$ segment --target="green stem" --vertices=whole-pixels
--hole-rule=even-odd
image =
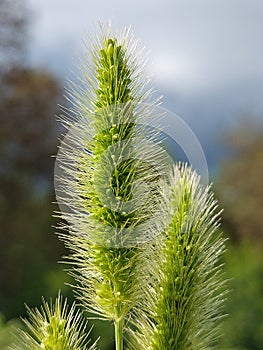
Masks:
[[[118,350],[123,350],[123,327],[124,323],[123,319],[119,319],[121,320],[116,320],[114,324],[115,328],[115,349]]]

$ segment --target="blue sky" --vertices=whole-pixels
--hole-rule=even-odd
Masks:
[[[98,21],[106,22],[111,21],[112,25],[122,28],[131,25],[137,38],[139,38],[148,51],[149,63],[147,68],[154,78],[154,85],[164,97],[164,106],[176,113],[187,122],[199,138],[203,145],[208,158],[216,157],[216,152],[220,153],[220,138],[224,132],[235,125],[242,114],[250,113],[258,119],[263,119],[263,0],[257,0],[142,0],[126,1],[114,0],[108,1],[96,0],[26,0],[34,16],[31,27],[31,38],[29,48],[29,61],[35,66],[48,68],[60,78],[71,77],[71,70],[76,71],[75,64],[81,54],[82,41],[91,33],[96,32]]]

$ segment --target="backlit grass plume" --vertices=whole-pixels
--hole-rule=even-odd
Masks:
[[[70,259],[73,264],[72,274],[78,283],[76,287],[81,301],[85,308],[100,317],[115,322],[116,349],[123,349],[123,328],[128,314],[141,297],[141,285],[144,281],[145,249],[143,244],[160,231],[158,216],[159,195],[157,181],[166,171],[167,165],[163,162],[163,150],[154,144],[156,133],[149,137],[149,133],[142,123],[150,114],[149,105],[144,105],[151,93],[144,88],[147,81],[141,70],[142,60],[136,53],[136,44],[129,32],[114,35],[110,33],[102,34],[93,47],[90,61],[85,72],[82,88],[74,86],[71,99],[74,105],[73,112],[76,118],[62,117],[62,121],[69,131],[62,144],[58,158],[59,170],[63,173],[58,177],[59,185],[58,199],[63,209],[63,216],[69,223],[66,227],[70,234],[60,235],[72,252]]]
[[[63,300],[60,294],[59,294],[54,303],[50,302],[50,304],[43,300],[43,306],[39,309],[32,309],[28,308],[28,312],[29,318],[23,320],[27,330],[20,331],[17,343],[11,350],[96,350],[96,343],[88,347],[88,340],[89,332],[86,328],[86,322],[81,313],[76,308],[74,304],[70,309],[67,304],[67,300]]]
[[[216,202],[210,188],[202,185],[197,174],[185,165],[175,165],[160,144],[160,135],[155,123],[150,122],[154,117],[159,123],[163,112],[158,113],[156,102],[148,102],[152,91],[146,88],[148,79],[142,72],[144,62],[133,37],[128,30],[122,34],[103,29],[101,34],[91,45],[90,52],[83,67],[83,77],[78,84],[73,84],[68,96],[72,107],[60,118],[67,131],[59,149],[55,171],[55,184],[57,198],[63,220],[59,236],[70,250],[70,256],[66,258],[70,264],[70,272],[75,280],[75,291],[84,310],[93,313],[94,317],[108,320],[114,324],[116,350],[124,350],[124,329],[131,337],[127,345],[134,350],[212,350],[216,344],[225,293],[223,276],[220,261],[224,248],[224,241],[218,231],[219,215]],[[73,305],[70,310],[59,294],[54,304],[43,303],[41,309],[28,310],[29,319],[24,321],[27,330],[20,333],[19,343],[12,350],[94,350],[97,344],[88,347],[86,326],[81,314]],[[193,136],[177,121],[176,130],[181,139]]]
[[[170,223],[165,232],[157,238],[149,255],[149,269],[151,277],[145,285],[144,291],[145,297],[137,310],[135,320],[137,331],[132,332],[131,348],[138,350],[198,350],[213,349],[216,343],[222,311],[223,301],[225,296],[224,281],[220,259],[224,250],[224,241],[218,231],[218,222],[219,214],[217,210],[217,204],[210,189],[200,184],[200,180],[196,173],[184,166],[176,166],[170,179],[169,186],[164,185],[163,218],[170,216]]]

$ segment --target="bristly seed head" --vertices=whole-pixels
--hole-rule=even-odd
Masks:
[[[18,336],[18,343],[11,348],[13,350],[65,350],[96,350],[96,342],[92,346],[88,346],[88,342],[89,332],[86,331],[86,326],[87,324],[79,310],[76,309],[74,304],[70,309],[67,304],[67,300],[63,301],[61,295],[59,294],[54,303],[50,302],[50,306],[43,298],[43,306],[39,309],[32,310],[28,308],[29,319],[25,319],[23,320],[27,330],[21,330]]]

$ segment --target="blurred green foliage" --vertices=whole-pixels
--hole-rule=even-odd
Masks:
[[[263,130],[262,125],[255,122],[250,118],[241,122],[239,128],[227,136],[229,147],[231,151],[231,158],[224,162],[217,184],[217,190],[221,205],[224,209],[223,216],[223,229],[230,239],[228,250],[225,256],[226,263],[225,268],[229,281],[230,292],[226,305],[227,316],[223,330],[223,336],[221,345],[223,349],[246,350],[258,350],[263,349],[263,231],[262,217],[263,211]]]
[[[252,243],[247,241],[234,246],[229,246],[225,257],[226,261],[226,272],[229,280],[228,284],[230,291],[226,305],[226,311],[228,315],[225,321],[223,329],[223,335],[220,348],[224,349],[247,350],[251,349],[256,350],[261,350],[263,343],[263,261],[262,246],[257,246]]]
[[[0,310],[8,320],[24,314],[24,301],[31,305],[39,304],[42,294],[48,298],[57,294],[57,288],[63,288],[62,280],[66,280],[67,276],[57,262],[65,250],[63,245],[54,234],[53,226],[57,223],[51,215],[56,207],[54,203],[53,176],[54,159],[50,156],[56,153],[57,139],[60,132],[53,116],[59,111],[57,105],[61,99],[62,89],[55,79],[46,72],[28,68],[22,65],[18,58],[23,56],[25,44],[26,11],[22,2],[15,0],[8,1],[2,0],[0,7],[0,46],[1,50],[0,71],[0,207]]]
[[[263,207],[263,185],[262,181],[263,177],[263,126],[262,122],[257,122],[250,117],[241,121],[237,129],[225,138],[231,152],[231,156],[223,163],[221,172],[217,183],[218,195],[221,201],[224,211],[223,218],[225,227],[232,240],[236,242],[242,241],[243,239],[261,243],[263,242],[263,223],[262,219]]]
[[[0,349],[3,350],[9,350],[9,346],[15,341],[15,332],[16,332],[18,328],[22,328],[22,322],[16,319],[10,321],[6,323],[4,317],[1,313],[0,315]]]
[[[56,296],[58,283],[54,283],[55,277],[51,278],[51,273],[57,272],[57,280],[61,282],[62,267],[56,264],[65,250],[63,245],[54,234],[56,221],[52,216],[53,211],[58,208],[54,205],[53,174],[54,160],[50,156],[56,153],[56,148],[58,131],[54,116],[60,97],[60,87],[49,74],[20,67],[16,67],[2,74],[1,84],[3,89],[0,98],[0,155],[1,159],[0,180],[0,245],[1,249],[0,260],[0,310],[9,319],[24,313],[24,302],[30,303],[39,303],[41,296]],[[65,274],[63,279],[68,279]]]
[[[97,339],[99,339],[98,342],[98,348],[101,350],[113,350],[115,349],[114,340],[114,329],[110,322],[108,321],[100,320],[96,320],[92,319],[89,324],[94,326],[91,333],[91,338],[93,342]]]

